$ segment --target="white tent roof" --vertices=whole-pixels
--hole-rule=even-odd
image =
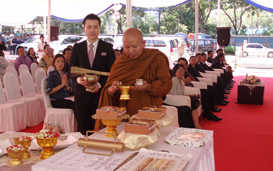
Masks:
[[[51,15],[57,18],[64,19],[68,21],[77,21],[83,19],[86,15],[90,13],[94,13],[99,15],[105,12],[113,7],[113,4],[117,3],[126,4],[126,0],[51,0]],[[25,1],[19,0],[8,0],[1,2],[1,12],[0,25],[4,25],[11,26],[20,25],[28,23],[34,19],[38,16],[48,16],[48,0],[23,0]],[[156,8],[163,7],[172,6],[192,1],[190,0],[167,0],[169,1],[163,0],[132,0],[132,6],[139,7],[149,8],[151,7]]]
[[[273,1],[271,0],[244,0],[247,2],[256,7],[266,11],[273,12]]]

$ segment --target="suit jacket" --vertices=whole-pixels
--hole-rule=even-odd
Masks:
[[[213,68],[224,69],[222,67],[226,66],[224,65],[222,61],[222,65],[219,60],[217,60],[213,62],[211,67]]]
[[[208,57],[207,60],[207,62],[212,63],[213,63],[213,59],[212,59]]]
[[[49,74],[47,78],[46,93],[49,94],[53,89],[54,88],[62,84],[62,80],[61,76],[57,70],[52,70],[54,71],[49,72]],[[50,99],[61,99],[67,97],[69,97],[70,91],[69,92],[65,90],[65,87],[62,87],[60,90],[54,93],[49,95],[50,97]],[[70,78],[68,73],[66,72],[62,72],[66,75],[67,75],[68,82],[68,86],[70,86],[71,88]]]
[[[196,65],[195,66],[198,71],[201,72],[205,73],[205,70],[202,64],[203,63],[196,63]]]
[[[190,64],[189,65],[188,71],[194,78],[194,79],[198,80],[197,77],[202,77],[197,69]]]
[[[205,63],[201,63],[204,69],[204,70],[215,71]]]
[[[98,71],[110,72],[111,67],[115,60],[115,54],[112,45],[109,43],[99,40],[92,68],[90,66],[87,50],[87,42],[85,41],[78,43],[75,44],[73,48],[70,63],[71,66],[75,66]],[[76,80],[77,78],[75,77],[71,79],[77,84],[77,85],[74,92],[75,94],[75,103],[87,104],[91,101],[92,104],[96,104],[98,103],[101,91],[104,86],[106,82],[108,77],[106,76],[100,76],[99,82],[101,86],[100,90],[96,93],[93,93],[87,92],[85,87],[81,85],[78,84]]]

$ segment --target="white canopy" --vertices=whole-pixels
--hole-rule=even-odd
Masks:
[[[120,3],[124,5],[126,4],[126,0],[51,0],[51,15],[56,18],[72,22],[81,21],[86,15],[90,13],[94,13],[100,15],[112,8],[113,4]],[[1,2],[1,10],[0,25],[13,26],[20,25],[28,23],[34,19],[38,16],[48,16],[48,0],[7,0]],[[190,0],[137,0],[132,0],[132,6],[138,7],[149,8],[155,8],[172,6],[181,4],[192,1]]]
[[[244,0],[247,2],[256,7],[266,11],[273,12],[273,1],[271,0]]]

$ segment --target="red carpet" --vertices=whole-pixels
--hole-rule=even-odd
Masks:
[[[39,125],[27,128],[23,130],[19,131],[20,132],[24,132],[35,133],[40,131],[43,127],[43,122],[39,124]]]
[[[232,89],[228,99],[230,101],[228,105],[223,107],[221,105],[222,111],[219,113],[214,113],[223,118],[223,120],[219,122],[208,121],[207,119],[201,119],[200,124],[205,129],[214,130],[214,145],[215,155],[216,171],[269,171],[273,170],[273,111],[273,104],[271,103],[273,100],[273,78],[261,78],[261,80],[265,82],[264,105],[258,105],[238,104],[234,102],[237,100],[237,83],[244,77],[236,77],[234,88]]]

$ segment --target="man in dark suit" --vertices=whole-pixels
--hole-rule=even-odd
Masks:
[[[100,27],[101,23],[100,18],[94,14],[90,14],[85,17],[83,21],[84,27],[84,31],[87,37],[87,40],[79,43],[76,43],[73,48],[71,58],[71,66],[75,66],[87,69],[91,69],[97,71],[110,72],[110,69],[115,60],[115,54],[112,45],[99,39],[98,36],[100,32]],[[86,81],[81,77],[76,78],[72,79],[77,83],[74,93],[75,93],[75,105],[77,113],[77,119],[79,131],[83,134],[85,134],[87,130],[94,130],[95,120],[90,117],[96,113],[101,90],[104,86],[106,82],[107,78],[106,76],[100,76],[98,82],[92,87],[90,92],[85,90],[92,84],[90,82]]]
[[[209,49],[208,54],[207,62],[212,63],[213,63],[213,52],[214,51],[210,50]]]

